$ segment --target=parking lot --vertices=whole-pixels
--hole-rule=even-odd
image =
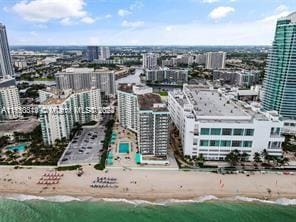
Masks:
[[[83,128],[81,131],[77,132],[75,136],[69,144],[64,153],[59,161],[59,165],[64,165],[87,164],[95,164],[99,162],[102,148],[103,146],[103,142],[105,135],[105,129],[104,125],[94,127],[90,128]]]

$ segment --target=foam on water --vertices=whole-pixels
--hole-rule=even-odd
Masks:
[[[6,199],[20,201],[29,201],[34,200],[54,202],[60,202],[83,201],[89,201],[94,202],[98,201],[111,202],[125,203],[133,205],[155,205],[162,206],[174,204],[184,204],[197,203],[201,203],[214,200],[217,201],[221,200],[222,201],[229,201],[254,202],[258,202],[268,204],[274,204],[287,206],[290,205],[296,205],[296,199],[281,198],[274,200],[265,200],[254,198],[247,197],[243,196],[239,196],[224,198],[219,198],[215,196],[211,195],[207,195],[198,197],[199,198],[185,200],[177,199],[160,200],[156,201],[136,200],[132,200],[121,198],[104,198],[82,197],[81,198],[63,195],[53,196],[37,196],[33,195],[15,194],[10,195],[6,195],[0,196],[0,199]]]

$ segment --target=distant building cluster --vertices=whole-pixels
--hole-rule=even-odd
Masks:
[[[223,69],[225,68],[226,54],[225,52],[206,52],[208,53],[200,54],[190,54],[178,55],[177,57],[164,60],[162,60],[162,66],[176,66],[184,64],[189,65],[195,64],[199,65],[203,65],[208,69]]]
[[[109,59],[110,57],[111,56],[109,47],[103,46],[100,47],[96,46],[87,46],[86,56],[87,60],[92,62],[93,61],[104,60],[102,61]]]

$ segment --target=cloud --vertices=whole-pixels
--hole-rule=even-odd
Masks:
[[[91,17],[87,16],[85,17],[83,17],[80,21],[87,24],[93,24],[96,20]]]
[[[29,35],[30,30],[22,31],[10,30],[10,40],[11,44],[22,45],[70,45],[72,42],[80,45],[125,45],[129,44],[142,45],[270,45],[274,37],[274,33],[276,25],[276,20],[283,14],[290,14],[289,9],[283,10],[279,10],[277,7],[269,14],[256,20],[252,20],[243,22],[235,20],[231,22],[222,21],[218,23],[208,23],[197,21],[187,22],[183,24],[164,23],[148,23],[126,20],[121,24],[124,29],[112,28],[113,27],[93,29],[70,29],[66,32],[58,32],[49,30],[43,31],[37,31],[38,36]]]
[[[210,12],[209,17],[215,20],[218,20],[224,17],[225,17],[231,13],[235,11],[236,10],[232,7],[224,6],[220,6],[214,9]]]
[[[74,24],[74,22],[69,18],[62,18],[64,19],[60,20],[60,23],[65,26],[69,26]]]
[[[129,9],[132,11],[137,10],[143,7],[144,6],[143,2],[139,1],[135,1],[134,3],[129,6]]]
[[[268,22],[275,23],[277,19],[282,18],[280,17],[284,17],[290,14],[291,12],[287,6],[285,5],[281,5],[279,6],[274,10],[274,14],[269,16],[267,16],[261,20],[264,22]]]
[[[112,15],[110,14],[108,14],[104,16],[106,19],[112,18]]]
[[[165,29],[168,33],[169,32],[173,31],[175,27],[171,25],[167,26],[166,25]]]
[[[219,0],[202,0],[203,3],[214,3],[219,2]]]
[[[62,25],[68,25],[77,24],[77,20],[75,23],[74,20],[80,19],[80,21],[90,25],[96,20],[90,17],[85,9],[85,4],[86,6],[85,0],[71,0],[69,3],[69,0],[32,0],[30,1],[24,0],[20,2],[13,5],[11,9],[25,20],[33,22],[44,23],[48,22],[52,20],[59,20]]]
[[[118,11],[118,15],[122,17],[123,17],[127,16],[131,14],[131,11],[124,9],[119,9]]]
[[[129,22],[126,20],[124,20],[121,25],[122,27],[127,28],[135,29],[138,28],[143,27],[144,23],[143,21],[139,21]]]
[[[118,15],[122,17],[124,17],[132,14],[134,11],[139,9],[143,7],[144,5],[142,1],[135,1],[135,2],[131,4],[128,8],[129,9],[119,9],[118,11]]]

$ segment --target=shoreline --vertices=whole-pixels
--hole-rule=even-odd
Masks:
[[[211,194],[203,196],[195,197],[187,199],[178,199],[174,198],[166,199],[137,199],[126,197],[116,197],[112,196],[108,197],[99,197],[76,195],[78,196],[64,195],[37,195],[34,193],[29,194],[15,193],[5,193],[7,194],[0,193],[0,200],[2,199],[18,201],[43,201],[60,203],[73,202],[77,201],[80,202],[92,202],[121,203],[125,203],[133,205],[150,205],[163,206],[179,204],[195,204],[207,202],[235,203],[256,203],[277,205],[286,206],[296,206],[296,198],[283,197],[275,199],[260,199],[259,197],[239,196],[229,196],[227,195],[219,197]]]
[[[164,171],[135,171],[137,170],[126,171],[122,169],[114,169],[110,170],[106,173],[94,169],[91,167],[84,167],[84,174],[80,177],[76,176],[76,171],[61,171],[64,175],[60,184],[54,185],[38,185],[37,182],[42,175],[47,171],[53,170],[50,168],[15,169],[11,168],[0,168],[0,197],[20,196],[22,195],[33,196],[51,199],[55,197],[66,197],[75,198],[83,200],[87,199],[91,200],[102,199],[122,199],[133,202],[142,201],[146,201],[155,203],[172,201],[179,202],[197,201],[206,197],[212,197],[221,200],[235,200],[237,197],[242,198],[257,199],[259,201],[272,202],[281,199],[286,199],[296,205],[296,176],[292,175],[262,174],[258,174],[247,176],[242,174],[234,175],[221,175],[212,173],[202,172]],[[98,176],[114,177],[118,179],[118,188],[91,188],[90,183]]]

